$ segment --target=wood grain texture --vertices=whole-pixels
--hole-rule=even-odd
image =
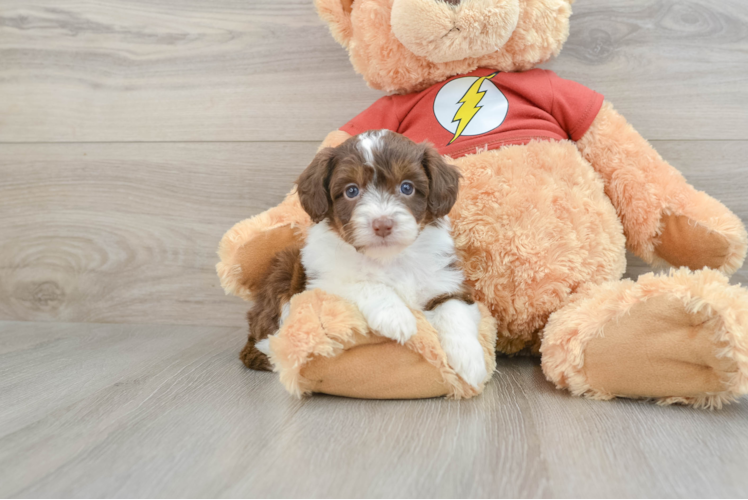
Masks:
[[[225,297],[215,273],[216,249],[221,236],[235,223],[279,203],[314,154],[315,144],[97,144],[5,145],[0,160],[0,318],[10,319],[103,322],[243,325],[247,305],[234,297]]]
[[[318,141],[379,98],[382,94],[367,88],[314,12],[311,0],[187,0],[109,0],[90,2],[71,0],[2,0],[0,27],[0,141],[231,141],[302,140]],[[567,77],[604,93],[648,139],[748,140],[748,4],[743,0],[616,0],[596,1],[576,1],[569,42],[558,59],[546,66]]]
[[[234,297],[225,297],[215,276],[216,248],[220,238],[233,224],[279,203],[298,175],[314,155],[315,143],[205,143],[195,144],[163,143],[155,144],[15,144],[2,146],[0,161],[0,319],[50,321],[181,324],[243,326],[246,304]],[[748,201],[742,180],[748,171],[743,161],[748,155],[748,142],[665,142],[654,143],[666,159],[677,165],[697,188],[708,191],[748,222]],[[631,276],[650,270],[634,260]],[[737,278],[748,284],[748,276],[740,273]]]
[[[666,0],[575,1],[569,39],[559,57],[546,66],[566,78],[578,81],[604,94],[644,137],[651,140],[707,140],[746,139],[748,132],[748,101],[745,94],[748,87],[748,3],[741,0],[715,2],[707,0],[688,1]]]
[[[244,331],[220,327],[24,323],[0,322],[0,497],[676,497],[744,497],[748,492],[748,479],[743,472],[748,455],[748,404],[729,406],[717,413],[631,401],[597,402],[572,397],[546,383],[536,361],[526,358],[500,358],[498,372],[482,397],[467,401],[366,401],[320,396],[298,401],[286,394],[273,374],[247,371],[237,358]]]

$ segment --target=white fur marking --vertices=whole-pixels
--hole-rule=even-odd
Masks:
[[[357,148],[364,158],[366,166],[374,167],[374,151],[382,147],[382,139],[387,132],[387,130],[378,130],[376,131],[370,131],[359,135]]]
[[[267,356],[270,356],[270,350],[269,341],[270,341],[269,337],[260,341],[255,344],[255,348]]]
[[[288,317],[290,314],[290,302],[288,302],[283,305],[281,310],[280,325],[282,325]]]
[[[432,311],[424,312],[427,318],[437,331],[442,347],[446,353],[449,364],[467,383],[476,388],[485,381],[488,375],[485,365],[483,349],[478,338],[478,330],[481,318],[480,312],[476,304],[469,305],[461,300],[452,299],[438,306]]]

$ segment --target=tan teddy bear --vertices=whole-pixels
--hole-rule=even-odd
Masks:
[[[690,186],[599,94],[548,71],[532,68],[558,54],[569,33],[570,0],[315,0],[319,12],[368,84],[389,94],[327,138],[322,146],[338,145],[352,135],[371,129],[392,129],[418,142],[428,141],[462,171],[459,199],[450,214],[465,273],[485,307],[481,333],[489,372],[494,369],[493,341],[500,352],[511,354],[524,349],[541,354],[543,372],[552,383],[573,393],[603,400],[619,396],[716,407],[748,391],[748,293],[741,286],[729,286],[727,276],[743,265],[748,240],[742,222],[718,201]],[[370,333],[357,309],[343,300],[313,289],[291,298],[289,317],[270,343],[271,359],[287,389],[297,394],[317,392],[369,398],[468,397],[479,392],[461,381],[448,365],[432,327],[421,317],[419,333],[404,346]],[[218,271],[224,290],[249,300],[277,251],[301,244],[310,221],[292,191],[281,205],[233,227],[220,242]],[[665,263],[682,269],[667,274],[642,276],[635,282],[623,279],[626,247],[649,263]],[[250,341],[242,357],[247,364],[261,355]]]

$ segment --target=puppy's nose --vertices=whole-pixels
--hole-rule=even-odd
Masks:
[[[376,235],[383,238],[389,235],[392,231],[394,223],[392,219],[385,217],[381,217],[376,219],[372,222],[372,227]]]
[[[461,0],[439,0],[451,5],[455,5],[454,6],[461,4]]]

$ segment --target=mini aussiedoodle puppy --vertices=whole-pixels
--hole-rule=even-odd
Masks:
[[[401,135],[386,131],[370,131],[351,138],[339,146],[321,150],[300,177],[297,184],[300,203],[316,225],[310,227],[304,248],[284,251],[277,255],[264,278],[260,294],[248,315],[250,326],[249,340],[241,355],[246,366],[256,369],[271,369],[266,353],[268,337],[277,331],[288,312],[291,296],[304,290],[318,288],[346,299],[357,305],[372,330],[403,344],[416,332],[416,320],[411,310],[422,310],[437,332],[450,364],[465,381],[476,387],[484,380],[486,373],[483,351],[478,339],[479,312],[459,265],[447,215],[457,199],[460,175],[457,169],[448,163],[429,145],[415,143]]]

